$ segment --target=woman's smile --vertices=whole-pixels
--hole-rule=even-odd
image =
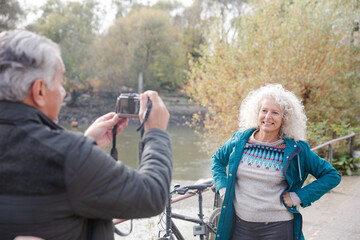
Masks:
[[[266,99],[262,100],[260,110],[258,116],[258,122],[259,128],[261,135],[268,134],[274,135],[278,136],[279,134],[282,123],[282,113],[281,109],[279,105],[274,99],[270,98],[264,98]]]

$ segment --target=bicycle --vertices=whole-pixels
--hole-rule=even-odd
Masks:
[[[184,221],[193,222],[199,225],[193,227],[193,236],[199,236],[200,240],[207,240],[214,239],[216,234],[217,224],[218,219],[220,215],[221,208],[215,208],[210,217],[208,222],[205,222],[204,219],[202,203],[203,202],[202,193],[207,190],[211,189],[215,192],[214,184],[212,179],[208,179],[204,181],[197,184],[182,187],[179,185],[175,185],[173,189],[170,192],[169,200],[164,214],[166,217],[166,223],[165,234],[157,240],[175,240],[175,236],[177,240],[184,240],[184,238],[180,231],[172,219],[179,219]],[[199,196],[198,197],[199,209],[198,218],[188,216],[172,212],[171,208],[171,204],[175,202],[171,199],[173,194],[185,195],[182,199],[195,195]],[[217,207],[219,206],[219,199],[218,194],[215,193],[214,206]]]

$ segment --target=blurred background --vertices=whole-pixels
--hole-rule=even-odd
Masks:
[[[232,134],[238,127],[238,111],[241,102],[248,92],[267,83],[279,83],[297,95],[303,101],[308,119],[308,142],[313,147],[337,137],[344,136],[352,132],[359,133],[360,105],[360,54],[360,3],[356,0],[311,1],[307,0],[212,0],[164,1],[110,0],[106,1],[86,0],[77,1],[63,0],[0,0],[0,31],[19,28],[37,32],[51,39],[60,45],[66,69],[65,75],[67,96],[60,114],[60,124],[67,128],[77,131],[84,129],[101,114],[114,110],[116,98],[121,92],[136,92],[150,89],[157,90],[163,98],[171,114],[169,130],[173,137],[174,157],[174,177],[186,180],[210,177],[210,157]],[[133,126],[138,123],[134,121],[124,133],[120,142],[133,146],[134,151],[124,154],[129,148],[123,149],[123,161],[135,167],[137,162],[137,143],[140,139],[129,140],[138,135]],[[345,169],[344,174],[359,173],[347,154],[348,142],[335,143],[334,163]],[[360,149],[359,136],[355,140],[355,149]],[[317,152],[325,157],[326,149]]]

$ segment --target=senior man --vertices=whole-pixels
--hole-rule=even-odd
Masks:
[[[83,135],[62,129],[57,123],[61,104],[66,94],[63,85],[64,66],[58,46],[50,40],[37,34],[26,31],[15,30],[0,33],[0,239],[12,240],[17,236],[31,236],[46,239],[114,239],[114,229],[111,218],[137,218],[148,217],[162,213],[168,196],[172,170],[172,153],[170,136],[166,131],[169,114],[163,102],[156,92],[148,91],[140,95],[140,122],[149,98],[152,102],[152,108],[149,117],[144,126],[143,149],[139,167],[136,171],[120,162],[116,162],[102,149],[112,141],[112,129],[117,124],[118,135],[127,124],[127,119],[121,119],[114,113],[109,113],[96,120]]]

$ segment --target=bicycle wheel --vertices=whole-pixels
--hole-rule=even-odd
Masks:
[[[216,233],[217,227],[221,212],[221,208],[216,208],[212,213],[207,224],[207,229],[206,233],[205,240],[214,240],[216,236]],[[211,230],[213,229],[214,231]]]

